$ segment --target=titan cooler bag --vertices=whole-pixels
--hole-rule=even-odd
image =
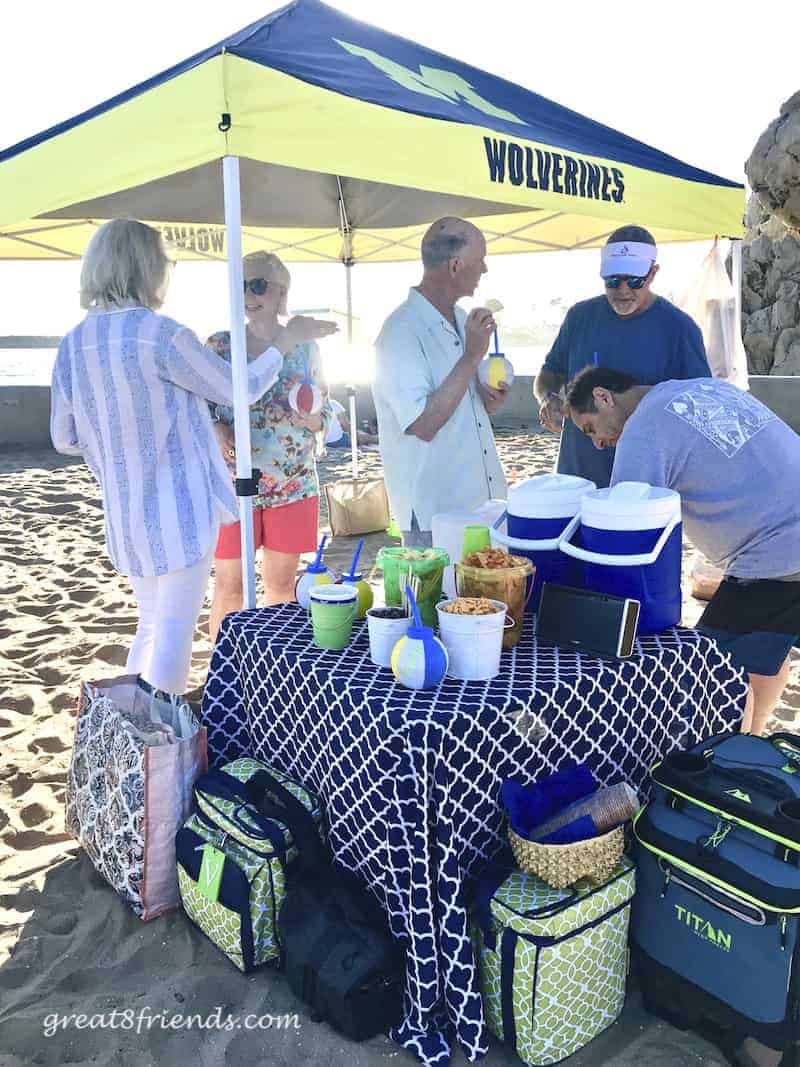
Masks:
[[[628,958],[628,929],[630,906],[635,888],[635,870],[630,860],[624,857],[608,881],[596,887],[584,879],[571,888],[554,889],[534,875],[517,870],[486,877],[479,885],[473,909],[472,935],[478,965],[484,1008],[489,1029],[531,1067],[557,1063],[579,1050],[616,1020],[624,1005]]]
[[[741,733],[714,736],[686,752],[675,753],[652,769],[652,800],[635,819],[638,890],[632,913],[632,944],[646,1007],[677,1025],[720,1034],[727,1040],[751,1037],[774,1049],[786,1052],[798,1037],[798,925],[800,921],[800,736],[781,734],[765,739]]]
[[[302,805],[318,825],[321,820],[320,805],[315,795],[283,774],[247,756],[201,776],[195,784],[196,809],[176,836],[179,892],[183,906],[190,919],[244,972],[266,963],[279,961],[281,953],[277,918],[286,894],[286,869],[298,855],[296,806]]]

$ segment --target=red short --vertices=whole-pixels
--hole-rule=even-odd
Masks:
[[[254,544],[256,549],[263,547],[275,551],[290,554],[297,554],[316,551],[318,542],[319,496],[312,496],[279,506],[253,508]],[[241,531],[239,521],[221,527],[215,552],[215,559],[241,559]]]

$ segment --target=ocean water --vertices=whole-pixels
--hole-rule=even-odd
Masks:
[[[56,353],[56,348],[0,349],[0,386],[25,385],[49,385]],[[508,347],[505,354],[513,364],[516,375],[536,375],[547,353],[547,347]],[[328,368],[328,377],[331,384],[344,383],[352,376],[347,374],[347,360],[343,356],[331,359]],[[370,381],[372,376],[371,358],[365,351],[356,368],[355,379],[359,381]]]
[[[57,350],[53,348],[26,348],[6,349],[0,348],[0,386],[27,385],[50,385],[52,370]]]

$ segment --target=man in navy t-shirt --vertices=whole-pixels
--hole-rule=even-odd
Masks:
[[[557,471],[590,479],[599,487],[609,486],[614,457],[614,449],[597,450],[569,419],[564,422],[562,387],[587,365],[607,367],[633,376],[645,386],[669,380],[711,377],[701,331],[689,316],[650,289],[658,269],[656,244],[651,234],[640,226],[624,226],[611,234],[601,253],[601,271],[606,294],[578,303],[570,308],[533,388],[540,404],[539,420],[547,429],[562,433]]]

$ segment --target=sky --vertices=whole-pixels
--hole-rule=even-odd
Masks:
[[[680,0],[600,4],[583,0],[547,5],[538,0],[492,0],[491,4],[449,0],[335,0],[341,10],[518,83],[694,165],[734,180],[744,181],[744,162],[762,131],[777,116],[781,103],[800,88],[800,75],[789,51],[781,57],[780,42],[800,39],[800,4],[795,0],[774,0],[763,22],[751,12],[739,19],[728,0]],[[0,146],[7,147],[135,84],[259,18],[278,5],[270,0],[240,0],[227,5],[196,0],[137,0],[135,5],[43,0],[27,4],[8,1],[0,6],[0,36],[4,43],[0,75],[0,97],[4,102]],[[597,251],[491,258],[489,272],[476,297],[501,299],[510,325],[533,324],[556,299],[568,304],[598,292]],[[77,296],[77,263],[29,264],[0,262],[0,333],[61,334],[80,318]],[[166,310],[202,334],[227,325],[224,267],[181,263],[176,269]],[[354,300],[365,342],[420,274],[416,264],[359,266],[353,270]],[[343,269],[329,265],[293,265],[291,303],[296,307],[344,306]],[[708,246],[688,245],[663,248],[657,290],[677,299],[693,280]]]

